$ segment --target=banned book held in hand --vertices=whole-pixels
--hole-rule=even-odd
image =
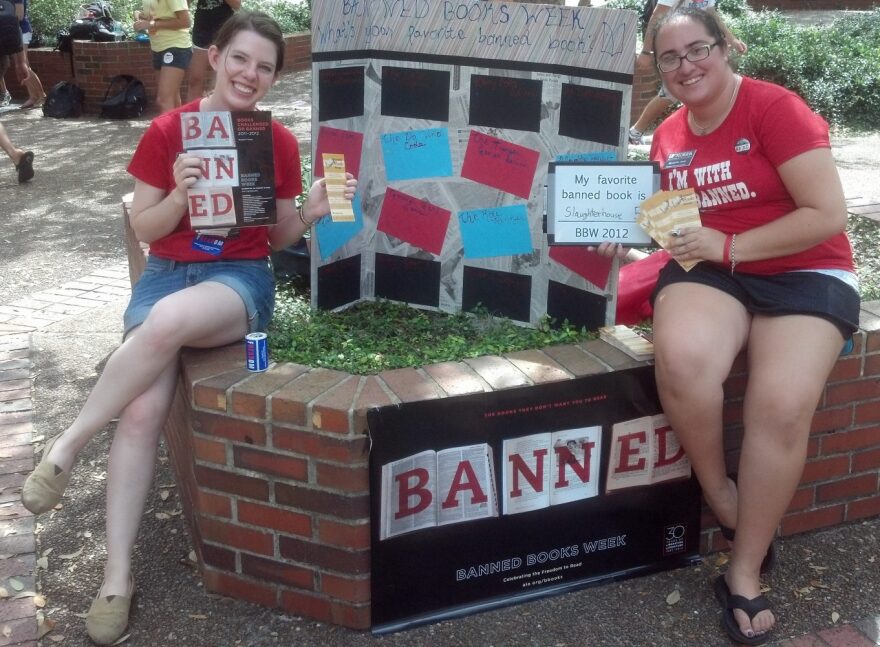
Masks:
[[[276,223],[274,167],[271,113],[266,111],[248,112],[217,111],[213,112],[181,112],[182,135],[184,152],[201,158],[202,176],[187,192],[190,223],[193,229],[212,229],[268,225]]]

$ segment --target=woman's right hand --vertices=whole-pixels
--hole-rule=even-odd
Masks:
[[[616,256],[620,258],[625,258],[629,250],[622,245],[609,242],[604,242],[596,246],[588,246],[586,250],[594,252],[604,257],[612,257]]]
[[[186,205],[187,192],[198,180],[202,173],[200,157],[184,153],[177,156],[173,166],[173,175],[175,183],[174,196],[175,202],[181,205]]]

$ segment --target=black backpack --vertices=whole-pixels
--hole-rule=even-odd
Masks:
[[[82,108],[84,97],[84,92],[79,86],[71,82],[66,81],[62,81],[55,84],[48,93],[43,108],[43,115],[47,117],[60,118],[64,118],[79,117],[82,112]]]
[[[102,1],[97,1],[81,5],[77,16],[67,29],[58,32],[56,49],[62,52],[72,52],[72,40],[80,40],[103,42],[110,42],[124,40],[126,36],[123,26],[112,17],[109,3]]]
[[[0,56],[14,54],[22,51],[22,36],[18,18],[16,17],[14,4],[9,0],[0,0]]]
[[[113,77],[110,81],[103,100],[100,104],[102,117],[114,119],[126,119],[137,118],[142,114],[147,102],[145,87],[141,81],[133,76],[126,74],[121,74]]]

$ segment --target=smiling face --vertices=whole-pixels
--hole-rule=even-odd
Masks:
[[[712,46],[706,58],[693,62],[684,58],[680,60],[680,67],[670,72],[662,72],[661,76],[668,91],[690,108],[710,107],[714,101],[724,100],[724,92],[731,80],[733,73],[728,63],[726,42],[718,29],[718,35],[710,32],[705,23],[692,16],[685,15],[676,17],[661,26],[655,37],[655,45],[658,62],[665,57],[682,57],[693,49],[702,46]]]
[[[241,110],[253,110],[260,99],[267,93],[278,77],[276,44],[252,30],[244,30],[238,32],[222,50],[212,45],[208,52],[209,61],[216,74],[216,81],[211,103],[214,109]]]

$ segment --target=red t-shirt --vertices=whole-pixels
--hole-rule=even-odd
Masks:
[[[179,152],[183,152],[180,113],[198,111],[199,103],[195,101],[153,119],[140,141],[127,170],[132,175],[139,180],[170,193],[175,187],[173,175],[173,164]],[[150,253],[166,259],[189,262],[206,261],[221,259],[254,259],[265,258],[270,252],[267,227],[246,227],[233,230],[225,242],[219,257],[192,247],[196,234],[190,227],[188,212],[183,215],[174,231],[150,244]],[[273,119],[272,126],[276,199],[292,199],[301,193],[301,171],[298,144],[294,136],[282,125]]]
[[[733,109],[719,128],[705,136],[694,136],[687,124],[688,108],[680,109],[661,124],[653,138],[650,156],[662,165],[662,189],[673,190],[694,187],[699,199],[702,225],[727,233],[740,233],[760,226],[790,213],[797,207],[777,172],[777,167],[800,154],[818,148],[830,148],[828,126],[824,119],[814,113],[798,95],[777,85],[744,77]],[[798,270],[823,269],[854,270],[851,248],[846,234],[840,233],[813,247],[791,255],[737,264],[737,271],[764,275]]]

